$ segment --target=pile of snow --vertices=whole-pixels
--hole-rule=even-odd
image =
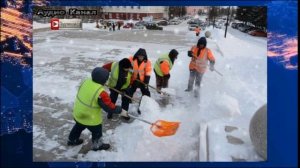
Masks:
[[[217,118],[229,118],[236,117],[240,115],[241,115],[239,104],[238,100],[226,94],[222,94],[220,95],[216,95],[217,99],[216,99],[210,104],[209,113],[211,113]]]

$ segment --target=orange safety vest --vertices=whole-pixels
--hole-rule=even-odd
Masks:
[[[195,46],[193,46],[191,50],[193,54],[193,56],[189,65],[189,69],[191,70],[195,70],[200,73],[204,73],[206,70],[208,64],[208,60],[212,61],[216,61],[215,60],[210,50],[211,49],[205,48],[201,50],[199,55],[197,57],[197,55],[199,48]]]
[[[152,69],[151,67],[151,63],[148,59],[147,62],[143,61],[140,65],[138,65],[138,61],[136,58],[134,61],[132,56],[130,56],[129,59],[132,65],[133,69],[133,73],[131,79],[131,83],[133,83],[133,81],[137,79],[138,75],[139,77],[139,81],[140,79],[143,83],[144,82],[145,76],[150,76],[151,74]]]
[[[195,28],[195,32],[198,33],[200,33],[200,28]]]

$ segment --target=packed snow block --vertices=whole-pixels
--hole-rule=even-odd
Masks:
[[[171,88],[162,88],[161,91],[168,94],[168,95],[175,96],[176,94],[176,90]]]
[[[147,96],[143,96],[141,100],[141,102],[139,108],[142,113],[143,115],[143,113],[147,114],[161,111],[158,103],[153,99]]]
[[[210,31],[206,31],[205,33],[205,37],[208,38],[212,37],[211,36],[211,32]]]
[[[211,107],[210,112],[214,114],[213,118],[220,118],[235,117],[239,116],[241,114],[239,106],[238,100],[226,94],[216,96],[219,97],[213,101],[216,101],[209,107]]]
[[[260,108],[260,110],[259,108],[252,118],[250,124],[249,129],[250,137],[256,151],[263,159],[267,160],[267,105],[265,105]]]

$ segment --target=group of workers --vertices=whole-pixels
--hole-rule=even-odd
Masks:
[[[103,143],[102,138],[102,109],[107,112],[107,118],[112,119],[115,114],[119,114],[124,121],[129,120],[128,110],[131,99],[127,97],[132,97],[138,88],[142,91],[142,95],[151,96],[150,92],[148,88],[152,70],[152,65],[150,60],[149,60],[145,49],[140,48],[134,55],[116,62],[111,62],[100,67],[94,69],[91,74],[91,78],[86,79],[80,86],[75,100],[73,112],[73,117],[76,122],[70,133],[68,141],[68,145],[72,146],[82,144],[83,140],[79,138],[82,131],[86,128],[92,132],[92,150],[106,150],[110,148],[110,144]],[[192,46],[191,50],[187,53],[191,60],[189,66],[190,74],[187,89],[184,91],[192,91],[195,83],[197,93],[199,92],[201,80],[209,62],[210,63],[209,68],[212,72],[214,69],[215,59],[210,49],[206,47],[207,42],[205,37],[200,37],[196,46]],[[170,78],[170,72],[179,54],[176,49],[172,49],[169,53],[164,54],[159,57],[154,64],[154,71],[156,78],[156,84],[157,90],[168,87],[168,82]],[[121,106],[115,105],[119,94],[121,94],[122,100]],[[109,95],[105,90],[105,86],[109,87],[110,93]]]

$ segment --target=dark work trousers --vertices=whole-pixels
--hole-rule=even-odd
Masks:
[[[199,33],[196,33],[196,36],[199,36]]]
[[[127,111],[129,106],[129,99],[124,96],[122,96],[122,101],[121,105],[122,109],[123,109]],[[110,90],[110,96],[112,103],[113,103],[115,104],[118,98],[119,93],[111,89]],[[128,89],[126,90],[119,90],[122,92],[128,95],[129,95]]]
[[[193,90],[193,86],[195,82],[195,86],[199,88],[200,88],[201,81],[203,76],[203,73],[200,73],[194,70],[190,70],[190,74],[188,84],[188,90]]]
[[[137,81],[135,81],[128,90],[128,92],[127,90],[128,96],[133,97],[134,93],[135,93],[137,88],[140,88],[141,91],[143,96],[145,95],[150,97],[150,92],[148,88],[149,87],[145,87],[144,84],[141,83]],[[128,98],[124,97],[124,110],[128,111],[129,105],[129,103],[132,101]]]
[[[156,79],[156,85],[157,89],[161,90],[159,89],[163,88],[167,88],[168,86],[168,80],[170,79],[165,78],[160,76],[155,73]]]
[[[145,95],[150,97],[150,92],[147,86],[146,88],[145,85],[137,81],[135,81],[129,89],[130,90],[128,90],[131,97],[132,97],[134,93],[135,93],[137,88],[141,88],[140,89],[142,93],[142,95]]]
[[[74,141],[78,139],[79,139],[80,136],[83,130],[85,130],[87,128],[92,134],[92,142],[98,141],[102,136],[102,124],[101,124],[94,126],[90,126],[84,125],[80,123],[75,120],[75,122],[76,122],[71,131],[69,135],[69,139],[70,141]]]

